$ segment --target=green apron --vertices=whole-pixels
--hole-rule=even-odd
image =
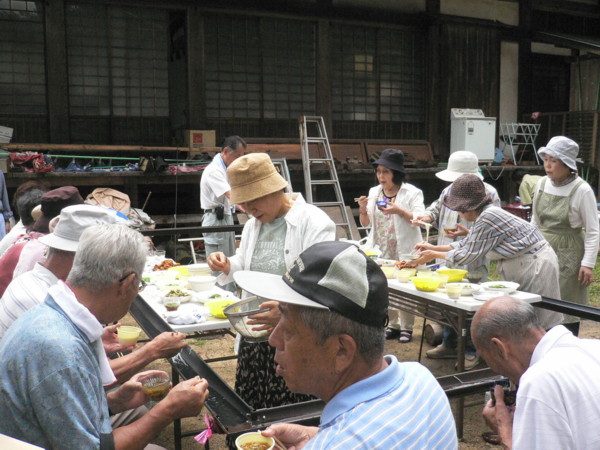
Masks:
[[[549,179],[545,177],[542,181],[540,188],[536,195],[534,203],[535,211],[540,230],[557,255],[559,263],[560,276],[559,280],[561,299],[581,304],[588,304],[588,289],[582,285],[578,279],[579,271],[584,254],[584,246],[585,234],[582,228],[571,228],[568,215],[572,198],[579,186],[585,182],[581,180],[573,188],[568,196],[558,196],[550,194],[544,192],[545,183]],[[572,323],[581,321],[578,317],[565,315],[564,323]]]

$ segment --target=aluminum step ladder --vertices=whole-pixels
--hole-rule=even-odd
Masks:
[[[344,237],[351,240],[360,239],[360,235],[354,237],[347,210],[344,204],[343,197],[323,118],[322,116],[301,116],[299,120],[299,128],[305,186],[306,201],[322,209],[332,217],[336,226],[336,238]],[[328,201],[320,201],[313,197],[328,198]],[[317,170],[323,168],[327,170]]]

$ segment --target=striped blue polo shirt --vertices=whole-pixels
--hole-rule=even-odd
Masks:
[[[324,408],[318,433],[305,445],[304,450],[328,449],[457,449],[458,445],[455,425],[448,399],[438,382],[428,370],[419,363],[411,362],[399,363],[395,356],[387,355],[385,359],[389,365],[382,372],[353,384],[336,395]]]

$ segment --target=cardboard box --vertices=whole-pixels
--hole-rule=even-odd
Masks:
[[[0,126],[0,143],[10,143],[11,140],[13,135],[13,129],[8,127]]]
[[[215,130],[184,130],[184,146],[193,148],[210,147],[216,147],[216,134]]]

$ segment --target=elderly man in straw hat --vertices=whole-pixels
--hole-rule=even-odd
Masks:
[[[444,201],[444,205],[450,209],[457,211],[461,218],[474,223],[465,239],[445,246],[436,246],[426,243],[416,245],[421,255],[415,262],[423,264],[435,258],[441,258],[451,263],[464,265],[483,257],[497,260],[497,271],[502,279],[519,283],[521,290],[554,298],[559,290],[558,283],[559,275],[558,260],[556,254],[543,237],[539,230],[530,223],[500,208],[490,205],[491,199],[486,193],[483,183],[476,175],[466,174],[456,179]],[[562,321],[562,314],[536,307],[536,313],[543,327],[548,330]]]
[[[438,200],[434,201],[426,210],[425,214],[417,219],[426,223],[430,223],[438,229],[437,245],[448,245],[463,238],[474,223],[464,220],[457,212],[445,207],[443,200],[451,189],[452,184],[443,189]],[[452,183],[463,174],[472,174],[484,180],[479,170],[478,156],[468,151],[456,151],[449,156],[447,168],[435,174],[441,180]],[[457,336],[455,331],[450,326],[444,326],[442,343],[435,348],[426,352],[427,358],[438,359],[451,359],[456,358]],[[463,266],[447,264],[451,267],[467,269],[472,274],[481,275],[481,281],[486,281],[488,272],[488,265],[485,258],[480,258],[469,264]],[[469,339],[467,343],[464,366],[467,371],[476,367],[480,362]],[[485,192],[491,199],[491,204],[497,207],[501,206],[500,198],[495,188],[489,184],[484,182]]]
[[[86,228],[80,239],[80,245],[67,280],[50,287],[45,302],[27,311],[13,324],[0,342],[0,419],[0,433],[46,448],[90,449],[95,448],[142,448],[173,420],[198,415],[208,395],[207,382],[197,377],[178,384],[150,412],[132,424],[113,430],[109,420],[109,411],[115,413],[140,406],[150,400],[142,389],[141,376],[161,371],[143,372],[113,391],[106,393],[104,387],[116,381],[101,342],[102,324],[117,321],[126,314],[141,286],[141,277],[146,257],[146,245],[142,236],[124,225],[102,224]]]
[[[527,449],[585,449],[600,448],[600,386],[597,381],[600,377],[600,341],[578,339],[563,326],[557,326],[547,332],[540,325],[533,306],[512,297],[499,297],[484,304],[475,315],[472,324],[472,335],[477,349],[494,371],[508,377],[517,385],[516,408],[505,406],[503,389],[497,385],[495,389],[495,406],[491,400],[486,404],[483,413],[486,420],[500,435],[504,448]]]
[[[303,251],[284,276],[246,271],[235,273],[235,280],[240,286],[253,294],[280,302],[281,318],[268,340],[275,349],[277,370],[292,391],[314,395],[326,402],[319,428],[290,424],[274,424],[262,432],[267,436],[277,436],[287,447],[310,449],[341,448],[345,449],[406,448],[437,449],[454,449],[458,446],[455,425],[447,397],[431,373],[419,363],[411,362],[399,363],[395,356],[383,354],[388,307],[388,290],[386,277],[376,263],[355,246],[347,242],[334,241],[318,243]]]
[[[289,194],[285,192],[287,183],[277,171],[268,155],[264,153],[253,153],[241,157],[231,164],[227,171],[231,187],[231,201],[242,206],[253,217],[245,224],[239,248],[235,256],[229,258],[222,253],[212,253],[207,261],[213,270],[222,271],[218,281],[224,283],[233,282],[233,274],[240,270],[250,270],[278,275],[283,275],[302,251],[317,242],[335,239],[335,225],[323,211],[313,205],[307,204],[300,194]],[[275,374],[274,351],[266,342],[252,343],[241,338],[236,375],[236,392],[248,403],[255,408],[263,408],[304,401],[307,397],[291,393],[285,386],[284,381]],[[260,308],[270,308],[269,313],[251,316],[260,329],[271,330],[276,325],[279,318],[278,302],[264,302]]]

